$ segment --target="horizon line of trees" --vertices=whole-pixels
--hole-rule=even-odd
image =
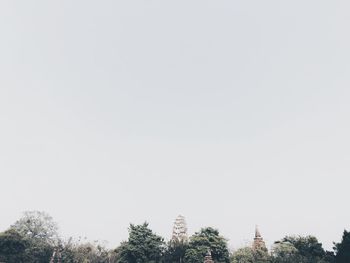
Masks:
[[[34,211],[26,211],[23,216],[6,230],[0,234],[0,262],[9,263],[176,263],[203,263],[206,253],[210,250],[214,263],[350,263],[350,232],[344,230],[341,243],[334,243],[333,251],[326,251],[314,236],[287,236],[275,242],[270,252],[265,248],[254,248],[248,245],[231,252],[228,248],[228,241],[221,235],[217,229],[210,227],[206,227],[193,234],[188,240],[171,240],[165,243],[165,239],[152,231],[147,222],[139,225],[129,224],[129,238],[114,249],[108,249],[102,244],[98,242],[89,242],[85,240],[71,238],[64,240],[58,235],[58,227],[51,216],[44,212]]]

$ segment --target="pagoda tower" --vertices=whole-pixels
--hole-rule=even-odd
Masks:
[[[209,248],[208,250],[204,260],[204,263],[214,263],[214,261],[212,259],[211,252]]]
[[[177,242],[181,242],[183,243],[188,242],[187,227],[186,220],[185,222],[185,217],[181,215],[179,215],[175,220],[173,228],[172,238],[171,241]]]
[[[260,250],[267,251],[267,249],[264,241],[262,237],[258,228],[258,226],[256,226],[255,231],[255,237],[254,239],[252,248],[255,250]]]

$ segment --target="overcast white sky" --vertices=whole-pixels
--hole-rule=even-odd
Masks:
[[[350,228],[349,192],[350,152],[350,33],[350,2],[314,0],[272,1],[111,1],[64,0],[56,1],[28,1],[2,0],[0,4],[0,201],[0,231],[6,230],[25,210],[45,210],[55,218],[65,236],[86,236],[90,239],[108,240],[112,248],[127,238],[128,223],[141,223],[146,220],[157,233],[169,238],[175,217],[180,213],[186,216],[191,234],[205,226],[217,227],[230,241],[230,247],[242,246],[253,237],[255,224],[260,225],[261,231],[269,244],[287,234],[314,234],[330,249],[333,241],[339,241],[344,228]]]

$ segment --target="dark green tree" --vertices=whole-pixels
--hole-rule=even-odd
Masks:
[[[34,211],[24,212],[24,215],[11,226],[10,229],[1,234],[0,240],[1,244],[0,255],[3,261],[8,262],[15,261],[13,262],[38,263],[46,263],[50,261],[54,248],[58,243],[57,225],[56,224],[49,215],[43,212]]]
[[[319,243],[316,237],[310,236],[303,237],[301,236],[296,237],[292,236],[287,236],[280,241],[275,242],[275,245],[273,251],[274,258],[274,262],[279,263],[292,263],[296,262],[303,263],[322,263],[331,262],[329,256],[323,248],[321,243]]]
[[[16,231],[12,229],[10,229],[0,234],[0,262],[15,263],[21,262],[25,262],[26,258],[26,256],[25,251],[29,244],[28,243],[21,234],[20,234]]]
[[[336,255],[335,260],[336,258],[336,263],[349,263],[350,261],[350,232],[344,230],[342,238],[342,241],[339,243],[335,244],[335,251]]]
[[[117,263],[149,263],[153,262],[156,263],[161,262],[164,252],[165,248],[165,244],[163,238],[153,233],[153,231],[148,227],[148,223],[145,223],[141,225],[136,225],[130,224],[129,231],[129,237],[127,242],[122,243],[120,247],[116,249],[117,257]]]
[[[336,260],[335,256],[334,251],[326,251],[326,254],[324,258],[324,262],[329,263],[336,263]]]
[[[169,242],[164,255],[164,261],[168,263],[180,263],[184,262],[184,259],[186,251],[188,247],[188,243],[184,241],[172,240]]]
[[[217,263],[230,263],[230,258],[229,253],[227,245],[227,241],[224,237],[220,236],[219,231],[210,227],[202,229],[194,234],[194,235],[190,237],[190,241],[188,247],[185,254],[185,263],[202,263],[205,256],[209,248],[212,255],[213,260]]]

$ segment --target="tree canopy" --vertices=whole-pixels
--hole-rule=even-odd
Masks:
[[[28,245],[28,242],[24,239],[22,235],[16,231],[12,229],[10,229],[0,234],[0,262],[14,263],[23,262],[25,259],[25,251]]]
[[[185,255],[186,251],[188,248],[188,242],[177,240],[171,240],[170,242],[169,240],[164,256],[164,261],[170,263],[180,263],[184,262]]]
[[[190,238],[189,244],[185,254],[185,262],[190,263],[202,263],[204,257],[209,249],[211,252],[213,260],[218,263],[230,262],[229,252],[226,239],[220,235],[218,230],[210,227],[206,227],[197,232],[192,236]]]
[[[148,263],[152,262],[156,263],[161,262],[162,258],[165,248],[165,244],[163,238],[157,235],[148,227],[148,223],[144,222],[146,223],[140,225],[136,225],[130,224],[129,231],[129,236],[128,241],[121,244],[121,245],[117,250],[118,258],[117,263]]]
[[[221,235],[217,229],[210,227],[203,228],[196,232],[188,239],[181,241],[172,239],[166,244],[163,238],[152,231],[146,222],[140,225],[130,224],[129,229],[129,237],[115,249],[108,249],[102,244],[96,241],[92,242],[84,240],[71,238],[67,240],[60,237],[57,225],[47,213],[35,211],[27,212],[4,232],[0,233],[0,262],[13,263],[122,263],[202,263],[209,249],[215,263],[346,263],[350,263],[350,232],[344,230],[340,244],[336,243],[333,251],[326,251],[315,236],[287,236],[275,242],[270,252],[265,247],[248,246],[237,249],[230,254],[227,240]]]
[[[335,244],[336,258],[336,263],[349,263],[350,261],[350,232],[344,230],[342,238],[342,241],[339,243]]]
[[[45,263],[49,262],[51,256],[54,248],[53,246],[58,242],[57,224],[53,220],[47,213],[35,211],[29,211],[24,213],[22,217],[18,220],[6,231],[0,236],[0,245],[1,243],[0,258],[3,257],[5,262],[10,262],[14,259],[14,262],[39,263]],[[10,255],[11,251],[16,255]]]
[[[292,263],[296,262],[305,263],[325,263],[331,260],[329,256],[323,248],[321,243],[319,243],[316,237],[310,236],[303,237],[301,236],[286,236],[280,241],[275,242],[272,252],[274,257],[273,262],[280,263]]]
[[[52,243],[57,242],[58,238],[58,227],[51,216],[44,212],[36,211],[26,211],[21,218],[14,223],[11,228],[15,230],[22,235],[28,238],[33,239],[40,240],[48,243]]]

